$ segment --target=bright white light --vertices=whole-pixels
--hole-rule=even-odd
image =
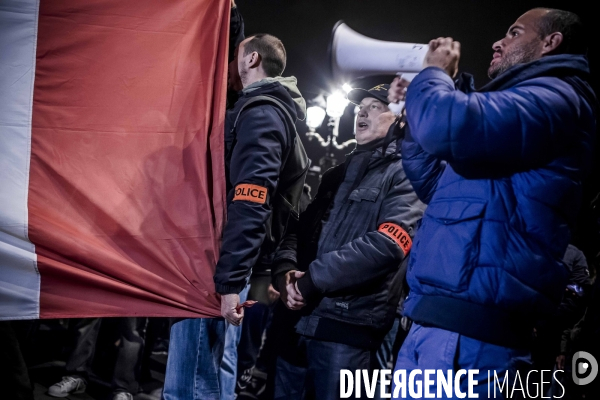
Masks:
[[[307,117],[306,121],[307,125],[310,129],[315,129],[319,127],[322,123],[325,116],[325,111],[322,107],[316,106],[312,106],[307,109]]]
[[[330,117],[335,118],[340,118],[343,114],[346,107],[348,103],[348,101],[345,97],[341,92],[336,92],[331,95],[327,97],[326,102],[327,106],[326,107],[326,112]]]
[[[348,83],[344,83],[342,87],[345,92],[348,93],[352,90],[352,88]]]

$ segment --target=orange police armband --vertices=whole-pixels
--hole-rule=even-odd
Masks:
[[[240,184],[235,187],[235,192],[234,196],[233,201],[248,201],[263,204],[267,201],[267,189],[261,186],[250,184]]]
[[[391,239],[397,244],[406,256],[410,250],[412,246],[412,240],[407,232],[403,228],[396,224],[392,223],[384,223],[379,226],[378,231],[389,237]]]

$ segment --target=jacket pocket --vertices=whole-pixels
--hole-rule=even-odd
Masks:
[[[371,187],[369,188],[358,188],[352,191],[349,196],[348,199],[352,201],[368,201],[375,202],[382,188],[376,187]]]
[[[354,228],[350,230],[359,236],[365,234],[375,218],[377,213],[376,208],[379,204],[377,200],[381,191],[381,187],[359,187],[351,192],[346,203],[342,207],[339,214],[336,218],[337,226],[334,233],[334,238],[341,237],[347,239],[349,238],[341,233],[348,230],[350,225],[361,228],[357,232]],[[349,217],[352,222],[345,222]],[[342,226],[344,230],[342,232]]]
[[[414,269],[414,276],[422,283],[456,292],[464,291],[468,286],[470,275],[478,257],[481,227],[486,204],[487,203],[475,200],[469,200],[459,201],[454,200],[450,201],[438,201],[429,205],[417,234],[418,238],[412,251],[411,269]]]

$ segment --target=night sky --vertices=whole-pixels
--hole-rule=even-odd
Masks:
[[[338,87],[333,84],[329,66],[328,48],[332,30],[337,21],[342,20],[355,31],[374,39],[414,43],[427,43],[433,38],[450,36],[461,43],[460,71],[472,73],[475,77],[476,87],[481,87],[489,81],[486,72],[492,57],[492,44],[503,37],[510,25],[524,12],[535,7],[559,8],[577,13],[592,32],[598,25],[598,15],[593,9],[593,1],[536,1],[526,0],[514,1],[455,0],[449,1],[422,0],[235,0],[245,20],[247,36],[256,33],[270,33],[281,39],[286,47],[288,59],[284,76],[292,75],[298,78],[298,87],[308,101],[320,94],[325,95]],[[590,201],[600,188],[600,169],[597,161],[595,171],[586,183],[582,216],[578,231],[573,241],[585,251],[594,247],[591,241],[597,230],[588,209]],[[314,166],[326,152],[314,140],[309,142],[304,135],[307,129],[305,123],[299,122],[296,126]],[[596,31],[591,41],[589,55],[595,91],[600,94],[598,81],[599,49]],[[348,107],[340,125],[340,141],[352,138],[353,107]],[[379,76],[355,81],[352,86],[368,88],[380,83],[390,83],[394,76]],[[352,147],[334,151],[335,158],[341,162]],[[318,184],[317,176],[309,176],[308,181],[314,190]],[[318,131],[326,135],[326,124]]]

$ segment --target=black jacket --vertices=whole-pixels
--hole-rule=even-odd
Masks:
[[[564,330],[573,327],[583,316],[587,304],[587,295],[591,290],[592,282],[590,276],[586,258],[583,252],[573,245],[569,244],[562,260],[569,270],[569,278],[567,286],[554,318],[558,330],[562,332]]]
[[[225,140],[226,148],[225,162],[226,166],[228,217],[224,230],[221,251],[214,278],[216,291],[221,294],[238,293],[245,287],[253,267],[258,264],[268,265],[283,235],[290,216],[297,212],[308,160],[296,133],[293,123],[297,118],[304,118],[305,103],[295,85],[297,81],[293,78],[269,78],[251,85],[243,90],[233,108],[227,111]],[[234,201],[236,188],[240,191],[244,184],[265,189],[264,203],[242,200]],[[241,110],[246,102],[258,96],[270,96],[281,103],[294,121],[290,121],[285,112],[277,105],[267,102],[259,102]],[[295,177],[292,187],[285,185],[286,177]]]
[[[353,152],[344,163],[326,172],[314,200],[300,217],[300,227],[298,237],[298,269],[307,271],[306,275],[298,281],[299,290],[309,303],[296,327],[297,333],[323,340],[332,341],[362,347],[377,347],[393,322],[400,295],[404,269],[400,268],[407,256],[399,243],[380,231],[385,224],[394,224],[400,227],[412,237],[425,207],[418,199],[404,172],[395,141],[388,145],[384,155],[381,146],[374,150]],[[284,273],[285,269],[277,269],[276,274]]]

